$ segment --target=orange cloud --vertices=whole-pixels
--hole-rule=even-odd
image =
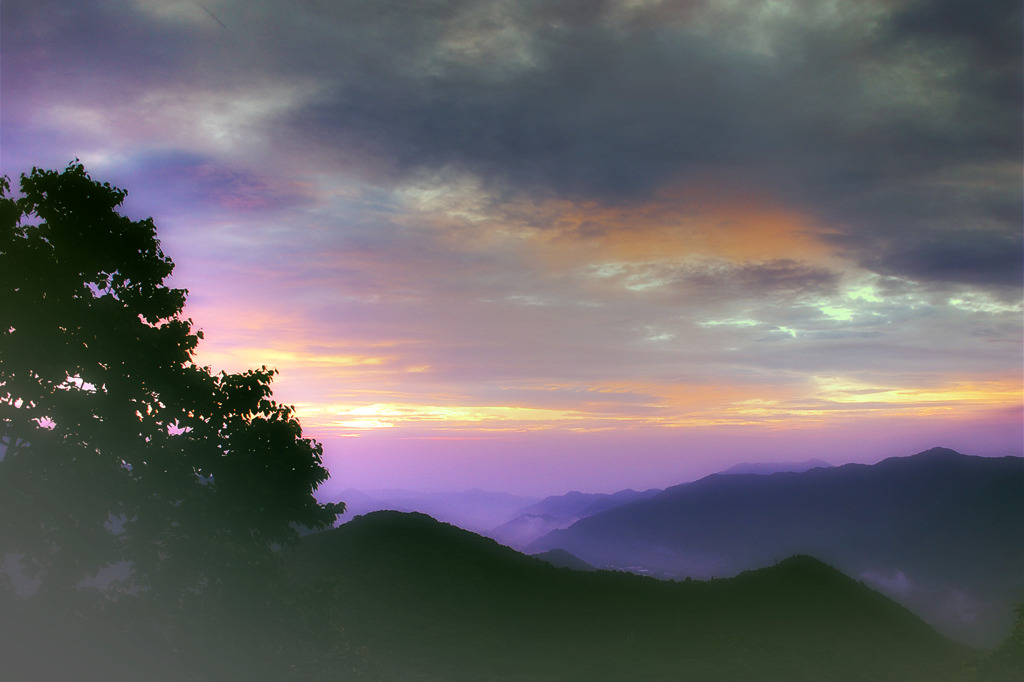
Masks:
[[[646,202],[607,203],[556,198],[544,201],[522,200],[494,203],[484,190],[463,179],[449,179],[435,186],[410,188],[402,195],[409,214],[403,220],[407,225],[430,229],[447,237],[446,245],[458,251],[516,248],[554,267],[611,261],[644,262],[695,258],[755,261],[779,259],[820,261],[830,258],[834,249],[819,238],[828,229],[811,215],[765,196],[719,190],[710,184],[681,186],[661,192]]]
[[[826,229],[811,216],[762,197],[729,195],[709,190],[689,188],[663,193],[643,205],[610,205],[562,200],[552,200],[536,206],[516,206],[505,211],[503,218],[527,231],[538,249],[537,255],[559,265],[575,262],[646,262],[691,259],[721,259],[740,262],[781,259],[822,261],[832,259],[832,248],[819,238]]]

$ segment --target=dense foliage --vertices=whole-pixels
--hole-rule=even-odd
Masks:
[[[275,549],[298,539],[298,529],[330,526],[343,506],[319,504],[312,493],[327,477],[320,445],[304,436],[291,408],[273,401],[270,384],[275,372],[264,367],[237,374],[216,373],[194,361],[201,335],[182,314],[187,292],[166,285],[174,264],[161,250],[152,219],[134,221],[118,212],[127,192],[92,180],[77,162],[61,172],[36,169],[21,178],[20,196],[12,196],[8,179],[0,179],[0,554],[2,577],[19,596],[8,609],[89,621],[114,610],[145,612],[142,622],[178,638],[223,630],[225,613],[239,622],[264,616],[277,568]]]

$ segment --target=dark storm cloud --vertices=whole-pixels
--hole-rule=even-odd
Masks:
[[[314,163],[347,168],[383,183],[445,172],[471,173],[496,197],[559,197],[612,203],[642,202],[664,188],[702,182],[762,193],[797,206],[830,228],[836,244],[868,269],[915,279],[1009,287],[1020,286],[1021,3],[941,0],[900,4],[789,2],[782,20],[765,3],[665,2],[626,7],[620,3],[447,0],[435,2],[208,2],[224,29],[194,3],[96,2],[58,13],[54,3],[5,10],[5,55],[33,54],[46,61],[53,86],[88,90],[90,82],[118,82],[123,92],[158,79],[210,89],[264,82],[313,82],[318,95],[280,115],[268,133],[282,156],[303,155]]]
[[[488,19],[468,18],[485,3],[441,3],[401,21],[387,12],[334,14],[347,22],[349,34],[325,50],[365,69],[340,76],[331,95],[294,115],[292,128],[366,158],[397,176],[454,168],[479,175],[495,193],[555,194],[602,201],[641,200],[668,184],[725,179],[741,188],[768,191],[800,204],[838,230],[834,237],[865,266],[914,279],[1019,286],[1020,155],[1020,8],[1017,2],[945,2],[912,4],[869,27],[853,14],[848,21],[821,26],[810,19],[779,32],[764,50],[746,49],[717,33],[696,30],[685,13],[679,21],[644,21],[644,13],[612,19],[609,8],[562,5],[562,15],[529,3],[494,3]],[[1002,164],[1007,170],[985,187],[971,187],[972,178],[935,180],[938,172]],[[463,53],[445,49],[462,24],[482,42]],[[507,31],[520,45],[502,45],[500,31]]]
[[[523,45],[494,45],[495,54],[446,55],[443,32],[424,42],[422,30],[385,39],[387,45],[399,45],[397,57],[383,70],[375,63],[371,76],[342,83],[331,98],[298,114],[295,127],[390,160],[393,173],[401,174],[450,166],[480,175],[497,189],[612,199],[641,196],[672,181],[741,162],[756,148],[762,153],[775,144],[757,135],[764,126],[753,112],[774,98],[772,71],[749,56],[723,53],[708,38],[685,37],[653,27],[626,30],[590,23],[547,23],[528,15],[508,18],[520,26]],[[421,52],[412,55],[402,45],[416,45]],[[503,30],[493,26],[474,30]]]
[[[1010,0],[979,2],[968,0],[933,0],[929,2],[913,2],[896,14],[891,24],[893,36],[907,35],[936,40],[944,44],[950,40],[964,43],[973,54],[996,67],[1007,66],[1007,60],[1016,60],[1019,54],[1016,48],[1020,42],[1021,3]]]
[[[903,250],[890,249],[875,260],[867,259],[868,266],[881,273],[906,275],[916,279],[928,281],[941,280],[956,281],[979,285],[1005,285],[1009,276],[1018,285],[1024,283],[1024,270],[1021,265],[1024,260],[1024,241],[1019,234],[978,235],[965,231],[958,234],[935,238],[915,244],[904,244]]]
[[[161,78],[179,78],[181,68],[194,55],[198,36],[194,33],[138,13],[131,2],[114,0],[34,0],[4,4],[2,30],[4,88],[41,90],[62,88],[99,97],[113,93],[103,87],[120,83],[132,89]]]
[[[995,287],[1007,293],[1018,291],[1024,278],[1024,234],[1021,229],[1024,212],[1018,163],[993,163],[990,171],[981,164],[969,168],[966,173],[943,177],[941,171],[903,180],[894,177],[892,184],[838,199],[830,206],[832,224],[841,228],[827,237],[842,250],[859,259],[863,266],[878,273],[940,284],[944,282]]]

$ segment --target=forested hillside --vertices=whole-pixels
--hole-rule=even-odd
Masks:
[[[331,596],[320,605],[355,646],[366,653],[366,673],[390,679],[491,680],[951,680],[967,658],[967,650],[946,640],[904,608],[813,558],[802,555],[728,580],[668,582],[613,572],[588,573],[559,569],[424,515],[379,512],[356,519],[339,528],[305,538],[290,561],[294,580]]]

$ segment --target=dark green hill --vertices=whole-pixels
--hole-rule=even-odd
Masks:
[[[966,652],[938,635],[906,609],[811,557],[798,557],[726,580],[670,582],[605,571],[587,573],[560,569],[424,515],[380,512],[358,518],[340,528],[306,538],[290,559],[294,577],[320,594],[317,609],[343,630],[352,647],[365,653],[366,674],[382,680],[780,680],[791,681],[854,680],[942,680],[959,667]]]
[[[540,559],[556,567],[563,568],[567,568],[579,571],[591,571],[596,570],[596,568],[579,558],[564,550],[558,549],[555,549],[532,555],[536,558]]]

